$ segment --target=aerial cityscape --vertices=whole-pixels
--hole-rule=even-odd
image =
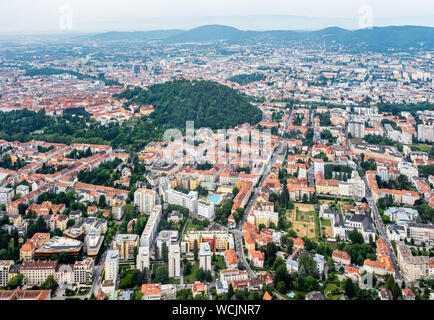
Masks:
[[[319,29],[275,30],[263,26],[254,30],[219,24],[208,24],[190,28],[91,31],[24,34],[19,36],[0,24],[0,300],[217,300],[434,300],[434,26],[399,25],[389,26],[362,25],[351,30],[332,25]],[[68,6],[61,11],[60,28],[69,30]]]

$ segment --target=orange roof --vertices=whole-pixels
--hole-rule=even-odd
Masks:
[[[304,248],[304,241],[300,238],[296,238],[293,240],[293,244],[298,247]]]
[[[229,265],[239,264],[238,263],[239,261],[235,250],[233,249],[228,249],[230,250],[226,250],[225,253],[226,259]]]
[[[161,283],[154,283],[149,284],[142,284],[141,291],[143,294],[144,295],[160,295],[161,293]]]
[[[252,260],[255,259],[257,259],[261,261],[264,261],[264,256],[263,252],[255,250],[251,250],[250,249],[249,254]]]
[[[205,291],[205,284],[200,282],[198,283],[193,283],[192,288],[193,293],[197,292],[201,292]]]
[[[351,258],[349,254],[347,252],[341,251],[337,249],[336,249],[332,252],[332,256],[334,256],[341,259],[350,260]]]
[[[356,273],[356,274],[360,275],[360,270],[358,268],[350,266],[346,265],[348,266],[345,266],[345,270],[349,273],[352,274]]]
[[[269,291],[266,291],[263,297],[263,300],[272,300],[272,298],[268,292]]]

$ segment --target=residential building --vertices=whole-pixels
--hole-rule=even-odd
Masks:
[[[35,285],[39,286],[46,280],[49,275],[54,277],[58,263],[57,261],[24,261],[21,265],[20,269],[20,273],[24,275],[23,282],[26,285],[34,286]]]
[[[199,258],[199,267],[206,271],[211,271],[211,250],[208,242],[202,242],[204,243],[200,243]]]
[[[139,244],[139,236],[134,234],[117,234],[114,239],[113,242],[113,249],[119,251],[119,259],[122,260],[131,260],[135,258],[134,253],[135,248],[137,248]]]
[[[14,262],[13,260],[0,260],[0,287],[4,287],[7,286],[9,279],[9,271]]]
[[[169,277],[180,277],[180,246],[177,244],[171,244],[168,249],[169,249],[168,254],[168,259]]]
[[[105,262],[104,270],[105,272],[105,280],[110,280],[116,283],[118,275],[119,267],[119,251],[117,250],[108,250],[106,255]]]
[[[138,209],[140,213],[150,214],[154,208],[156,195],[154,190],[150,189],[140,188],[135,191],[134,196],[134,204]]]

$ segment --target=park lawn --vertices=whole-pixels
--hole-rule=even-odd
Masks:
[[[213,262],[213,264],[219,266],[220,270],[226,269],[226,264],[224,260],[224,257],[220,255],[216,255],[215,258],[215,262]]]
[[[204,229],[202,225],[199,225],[193,224],[191,220],[190,220],[186,228],[186,234],[189,231],[193,230],[197,230],[199,231]]]
[[[328,301],[329,300],[335,300],[339,299],[342,295],[342,293],[337,294],[333,295],[332,292],[334,290],[342,291],[342,288],[338,285],[334,283],[328,283],[325,289],[324,288],[324,293]]]
[[[184,276],[184,283],[193,283],[198,280],[196,278],[196,273],[199,269],[199,265],[197,264],[192,264],[192,267],[190,275]]]
[[[330,226],[331,226],[331,221],[332,220],[328,219],[321,218],[321,225],[325,227]]]

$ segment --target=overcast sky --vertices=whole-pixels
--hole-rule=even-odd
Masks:
[[[267,19],[259,20],[256,27],[249,18],[249,24],[244,24],[235,19],[240,16],[263,15],[285,15],[310,17],[341,18],[336,20],[336,26],[344,19],[358,22],[360,16],[359,9],[367,4],[372,10],[374,24],[378,25],[390,22],[392,24],[417,24],[434,26],[434,0],[292,0],[12,0],[0,0],[0,32],[62,32],[66,30],[77,32],[119,30],[142,30],[175,28],[186,29],[193,27],[198,24],[226,22],[240,28],[245,28],[262,30],[266,29],[293,26],[283,22],[267,25]],[[72,11],[72,20],[67,16]]]

